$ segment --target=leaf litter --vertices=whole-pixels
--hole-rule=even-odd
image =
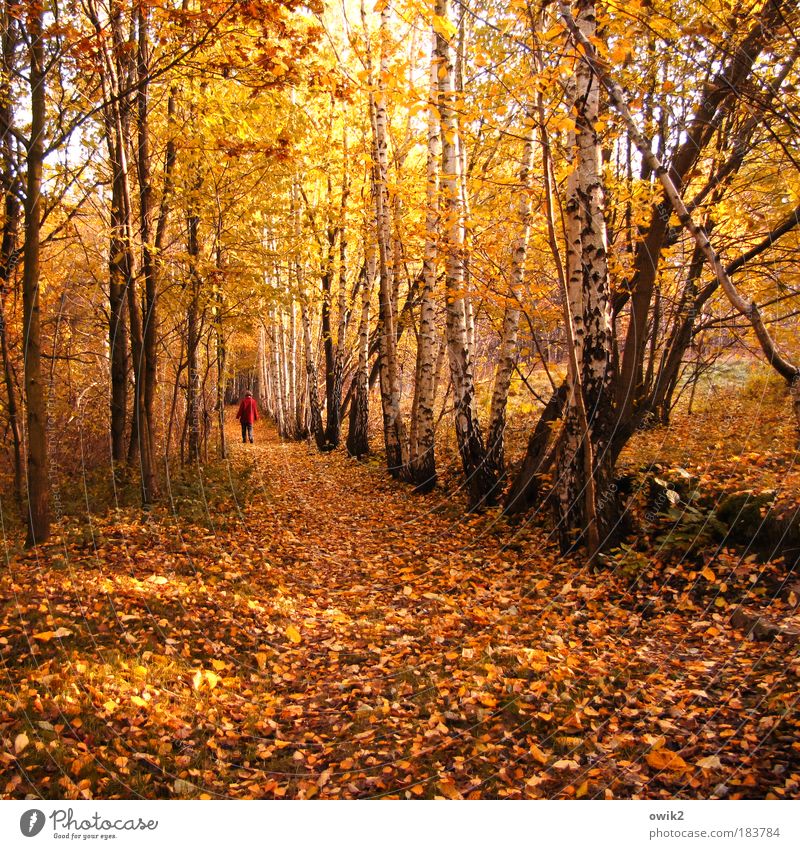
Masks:
[[[800,791],[797,647],[781,635],[761,643],[735,627],[720,576],[749,566],[724,549],[712,565],[651,562],[633,576],[623,569],[590,571],[579,561],[561,558],[543,530],[521,523],[511,526],[495,511],[454,520],[441,492],[421,497],[387,479],[379,468],[270,438],[258,446],[234,449],[231,466],[249,473],[250,498],[223,522],[219,513],[209,514],[210,525],[168,515],[144,517],[132,509],[90,517],[95,546],[75,545],[66,527],[37,551],[13,553],[1,575],[0,792],[6,799],[34,795],[57,798],[557,798],[796,797]]]

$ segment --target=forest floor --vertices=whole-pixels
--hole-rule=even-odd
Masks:
[[[132,507],[101,511],[88,488],[81,521],[64,517],[50,543],[25,552],[7,538],[7,563],[0,573],[0,794],[7,797],[114,798],[507,797],[522,798],[797,797],[800,792],[800,662],[796,643],[782,635],[755,642],[729,621],[736,603],[785,605],[779,592],[745,597],[766,572],[752,557],[697,563],[683,559],[655,571],[650,564],[590,570],[578,560],[561,558],[545,532],[526,521],[511,524],[496,511],[466,517],[457,492],[420,496],[388,478],[377,460],[359,464],[338,451],[322,456],[306,444],[281,443],[268,427],[258,425],[256,446],[232,443],[229,465],[173,483],[169,508],[146,515]],[[733,562],[746,589],[733,600],[721,571]]]

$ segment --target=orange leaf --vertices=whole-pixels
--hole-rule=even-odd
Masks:
[[[549,759],[547,755],[540,748],[534,744],[531,744],[529,751],[531,755],[538,763],[543,765],[547,763]]]
[[[439,783],[439,789],[446,798],[453,800],[457,800],[464,799],[462,795],[457,789],[451,778],[444,778]]]
[[[690,768],[688,764],[676,753],[666,749],[659,749],[649,752],[645,758],[649,766],[656,770],[679,771],[684,771]]]

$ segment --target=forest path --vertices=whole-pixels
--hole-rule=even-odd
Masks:
[[[714,606],[716,593],[693,604],[684,593],[680,612],[632,584],[629,574],[591,573],[579,562],[562,560],[544,531],[524,524],[509,526],[496,510],[477,516],[465,515],[463,493],[415,495],[408,486],[391,480],[379,460],[358,463],[339,451],[322,455],[310,444],[279,441],[272,428],[262,426],[256,446],[233,445],[233,462],[253,462],[257,494],[247,514],[248,539],[262,539],[265,591],[275,586],[289,624],[280,636],[290,641],[292,662],[284,684],[299,703],[295,725],[327,753],[301,761],[327,784],[325,765],[345,788],[328,788],[335,795],[537,795],[694,794],[714,773],[695,770],[686,758],[714,757],[719,733],[748,735],[738,709],[744,692],[762,707],[761,696],[749,679],[752,662],[783,664],[786,647],[743,643]],[[753,787],[746,755],[740,780]],[[299,795],[319,790],[300,778]],[[360,761],[362,771],[349,774],[350,763]],[[619,746],[630,750],[617,766]]]
[[[235,421],[229,428],[230,461],[175,476],[166,504],[147,514],[136,508],[90,512],[79,525],[65,520],[47,545],[13,554],[0,576],[0,656],[7,674],[0,686],[0,793],[16,797],[31,791],[58,798],[159,797],[631,797],[669,798],[721,794],[796,796],[798,662],[795,648],[780,641],[753,644],[729,625],[718,585],[686,565],[659,566],[652,581],[637,574],[590,570],[557,556],[543,531],[504,522],[497,510],[467,517],[460,494],[415,496],[409,487],[391,480],[377,459],[360,464],[339,451],[320,455],[312,445],[279,441],[270,425],[257,424],[255,445],[241,445]]]
[[[244,520],[247,535],[262,538],[266,558],[293,586],[347,595],[366,582],[370,596],[390,595],[424,583],[452,567],[460,570],[466,564],[502,554],[503,540],[518,548],[498,510],[487,516],[465,517],[462,492],[450,498],[440,492],[424,496],[415,495],[407,485],[392,480],[378,458],[363,463],[348,458],[342,450],[320,454],[312,444],[280,441],[272,427],[261,426],[255,446],[232,443],[232,463],[253,463],[254,501]],[[516,562],[519,553],[508,550],[506,557]],[[545,537],[539,530],[530,532],[538,537],[540,548]]]

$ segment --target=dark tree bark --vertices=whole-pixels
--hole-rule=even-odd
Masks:
[[[10,84],[18,40],[15,20],[3,8],[2,53],[2,69],[0,73],[0,154],[2,158],[2,187],[4,207],[4,218],[0,251],[0,352],[2,356],[4,382],[6,389],[6,403],[14,457],[14,491],[18,506],[23,507],[23,474],[22,437],[13,366],[11,362],[7,336],[6,299],[12,288],[19,259],[18,234],[21,212],[18,196],[21,192],[16,174],[17,164],[11,129],[13,119],[11,100]]]
[[[135,388],[137,399],[135,406],[138,415],[137,432],[141,477],[141,501],[146,505],[157,499],[159,492],[156,469],[155,425],[154,408],[157,374],[158,297],[153,237],[153,194],[151,178],[149,115],[150,111],[149,92],[150,67],[149,10],[142,2],[137,7],[138,40],[137,45],[137,153],[136,160],[139,188],[139,207],[141,250],[141,272],[144,284],[144,293],[142,313],[142,346],[141,355],[135,365]]]
[[[347,450],[350,455],[359,459],[369,453],[368,413],[369,397],[369,320],[370,300],[375,278],[375,247],[367,250],[367,257],[365,265],[358,339],[358,361],[357,370],[353,380],[353,393],[349,416],[349,427],[347,441]]]
[[[32,3],[28,8],[28,37],[30,64],[31,119],[31,134],[27,147],[26,165],[27,169],[26,194],[24,208],[25,230],[23,264],[23,342],[28,445],[27,468],[28,529],[27,544],[33,546],[46,540],[50,533],[50,513],[48,483],[48,450],[46,428],[46,402],[41,364],[40,298],[41,191],[44,156],[44,138],[46,114],[45,84],[46,80],[43,27],[43,7]]]

